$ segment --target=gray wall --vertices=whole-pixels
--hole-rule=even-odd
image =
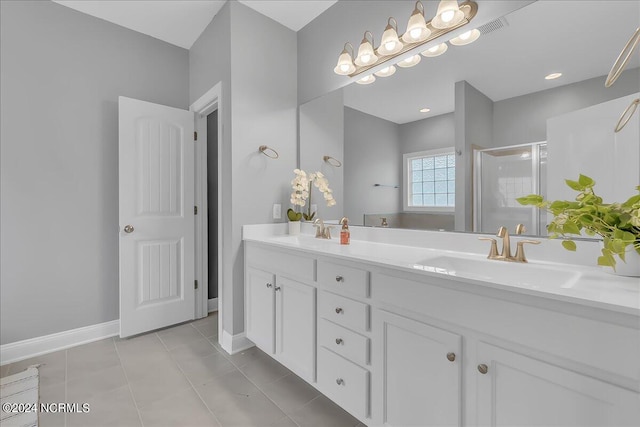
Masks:
[[[640,88],[640,67],[624,72],[612,87],[608,88],[604,86],[605,76],[595,78],[547,90],[500,101],[494,103],[493,132],[494,136],[493,147],[505,146],[546,140],[546,129],[547,119],[563,114],[581,109],[637,92]]]
[[[364,220],[363,214],[390,213],[401,211],[402,206],[401,188],[375,187],[373,184],[400,185],[402,178],[402,154],[400,149],[399,128],[397,124],[361,112],[357,110],[345,107],[344,111],[345,165],[345,199],[344,204],[345,214],[354,225],[362,225]]]
[[[222,145],[223,167],[222,171],[223,225],[222,233],[223,258],[222,308],[224,331],[233,335],[244,331],[244,281],[241,225],[272,222],[272,204],[281,203],[285,212],[289,202],[289,186],[297,160],[297,75],[296,52],[296,33],[268,18],[237,2],[227,2],[190,51],[191,102],[195,101],[218,82],[222,82],[223,108],[219,119],[223,130]],[[270,159],[258,152],[258,146],[265,144],[279,151],[280,159]]]
[[[399,126],[400,136],[400,141],[402,154],[449,147],[454,147],[455,143],[455,124],[453,112],[403,124]]]
[[[400,29],[404,29],[408,19],[414,9],[415,1],[402,0],[382,1],[349,0],[338,2],[298,32],[298,99],[301,104],[347,85],[352,80],[347,77],[336,75],[333,70],[345,43],[350,42],[357,51],[365,30],[371,30],[376,40],[379,40],[390,16],[397,18]],[[476,16],[473,21],[475,26],[480,26],[498,17],[503,16],[532,2],[532,0],[482,0]],[[425,9],[425,15],[431,17],[435,15],[438,1],[423,2]],[[462,28],[448,35],[452,38],[467,30]]]
[[[344,103],[342,90],[336,90],[299,107],[299,133],[300,141],[304,141],[299,147],[299,167],[307,172],[319,171],[325,175],[333,192],[336,205],[332,207],[327,207],[322,195],[314,186],[311,193],[312,199],[311,204],[317,204],[317,217],[324,219],[341,219],[344,215],[344,201],[343,197],[344,181],[344,169],[349,166],[344,164]],[[323,161],[325,155],[331,156],[343,163],[343,167],[334,167]],[[307,205],[301,209],[306,212]]]
[[[456,109],[454,113],[455,127],[455,149],[462,154],[456,156],[456,191],[455,230],[460,231],[471,231],[473,226],[472,209],[472,177],[473,151],[474,147],[490,147],[493,140],[493,102],[483,94],[465,81],[455,83],[455,103]]]
[[[2,344],[118,319],[118,95],[181,108],[188,107],[188,52],[182,49],[51,2],[24,2],[2,1],[0,5],[1,195],[0,317]]]
[[[218,238],[222,240],[222,262],[218,266],[222,271],[222,283],[218,283],[218,295],[222,297],[222,303],[225,307],[228,303],[231,308],[221,310],[223,325],[233,325],[233,281],[232,272],[233,266],[231,229],[232,225],[232,197],[231,192],[232,170],[230,161],[232,153],[231,148],[232,129],[231,120],[231,2],[227,2],[213,19],[193,45],[189,51],[189,100],[190,104],[196,101],[217,83],[221,83],[221,94],[222,100],[219,104],[218,126],[222,126],[222,140],[217,142],[221,147],[222,162],[221,171],[222,182],[220,186],[222,201],[222,207],[218,214],[222,216],[222,228],[219,232]]]

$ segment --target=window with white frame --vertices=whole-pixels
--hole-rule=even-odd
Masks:
[[[403,158],[404,164],[403,168],[406,186],[403,196],[404,202],[404,209],[408,211],[453,211],[455,207],[455,152],[454,147],[449,148],[404,154]]]

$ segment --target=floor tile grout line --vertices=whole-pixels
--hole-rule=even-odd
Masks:
[[[241,368],[237,367],[237,370],[252,384],[270,401],[287,417],[297,426],[300,427],[298,423],[290,417],[288,413],[282,408],[257,384],[253,381],[243,372]],[[268,385],[275,382],[280,380],[290,375],[296,375],[290,371],[290,373],[279,378],[264,385]],[[309,403],[315,399],[315,398],[308,402]],[[301,406],[303,407],[307,405],[306,404]],[[264,357],[263,355],[258,357]]]
[[[120,365],[123,371],[128,389],[132,400],[136,409],[141,426],[144,427],[144,423],[142,419],[141,413],[135,398],[132,391],[129,379],[125,367],[124,369],[124,364],[116,343],[114,338],[113,342]]]
[[[201,395],[190,379],[186,374],[180,364],[176,362],[176,364],[184,377],[186,378],[192,389],[196,394],[205,407],[214,418],[220,427],[222,424],[218,418],[212,410],[206,403]]]

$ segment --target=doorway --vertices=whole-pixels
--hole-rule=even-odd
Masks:
[[[218,273],[219,269],[218,260],[218,241],[219,237],[218,228],[218,208],[217,204],[218,198],[218,109],[207,115],[206,121],[207,131],[207,138],[206,142],[207,148],[207,218],[207,240],[209,249],[207,259],[208,266],[207,291],[208,298],[207,303],[207,312],[218,311]]]

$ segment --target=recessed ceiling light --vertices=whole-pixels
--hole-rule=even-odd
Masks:
[[[546,76],[545,77],[546,80],[551,80],[556,79],[562,76],[562,73],[552,73]]]
[[[430,112],[430,108],[423,108],[419,110],[421,113],[426,113]]]

